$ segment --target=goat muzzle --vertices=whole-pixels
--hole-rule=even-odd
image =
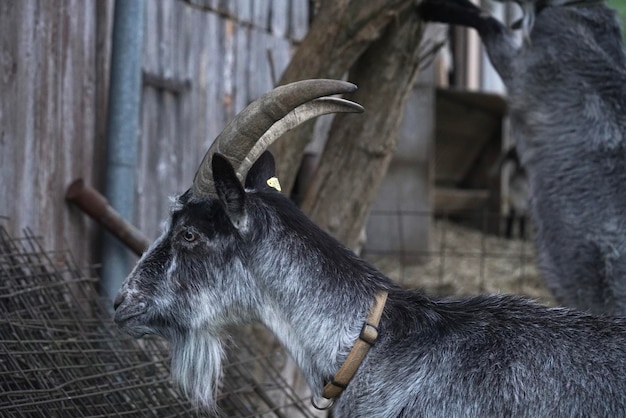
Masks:
[[[150,330],[144,322],[142,318],[147,311],[147,303],[139,298],[132,297],[126,292],[120,292],[115,299],[114,304],[115,313],[114,320],[120,329],[129,334],[137,338],[145,334],[150,332]]]

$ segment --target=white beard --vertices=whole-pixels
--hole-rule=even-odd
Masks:
[[[171,366],[171,376],[179,385],[182,390],[192,401],[197,406],[202,406],[212,411],[216,411],[216,397],[219,381],[221,377],[224,352],[222,343],[219,339],[204,333],[200,335],[197,331],[178,335],[170,341],[170,346],[172,355]]]

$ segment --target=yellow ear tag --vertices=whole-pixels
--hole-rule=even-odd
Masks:
[[[276,190],[280,192],[281,191],[281,187],[279,181],[277,177],[273,177],[267,180],[267,185]]]

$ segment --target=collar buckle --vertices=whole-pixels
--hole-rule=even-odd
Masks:
[[[361,332],[358,338],[371,346],[373,346],[378,338],[379,330],[377,326],[368,322],[364,322]]]

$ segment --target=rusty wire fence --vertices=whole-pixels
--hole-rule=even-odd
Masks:
[[[107,302],[100,298],[95,289],[96,277],[78,268],[69,254],[52,254],[45,251],[36,236],[28,230],[21,238],[11,237],[0,224],[0,417],[81,417],[144,416],[148,417],[205,416],[205,412],[195,409],[177,390],[169,378],[169,361],[167,348],[161,339],[154,338],[132,339],[120,333],[112,321]],[[282,377],[277,365],[285,363],[282,351],[255,344],[254,340],[236,338],[230,353],[219,401],[222,416],[251,417],[309,417],[309,399],[300,399]]]

